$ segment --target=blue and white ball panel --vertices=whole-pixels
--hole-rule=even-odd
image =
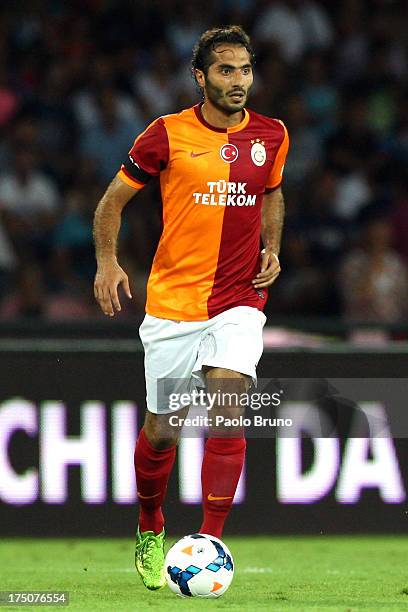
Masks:
[[[165,562],[166,577],[168,585],[172,591],[179,595],[186,597],[196,596],[201,597],[218,597],[226,591],[231,583],[234,571],[234,566],[231,553],[224,543],[216,537],[206,534],[192,534],[181,539],[168,551]]]

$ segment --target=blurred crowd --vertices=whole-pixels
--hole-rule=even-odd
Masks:
[[[92,219],[97,202],[124,159],[135,137],[155,117],[190,106],[200,100],[189,70],[192,47],[204,29],[216,25],[239,22],[251,35],[257,58],[255,83],[249,106],[259,112],[285,120],[292,142],[285,170],[284,190],[287,212],[281,257],[283,273],[270,292],[267,315],[332,316],[389,323],[403,321],[408,309],[407,267],[408,263],[408,58],[406,3],[389,0],[324,2],[309,0],[207,0],[205,7],[198,0],[71,0],[15,0],[0,6],[0,321],[24,316],[55,320],[104,318],[93,300],[94,255],[92,237]],[[130,303],[122,294],[122,318],[143,315],[146,279],[162,226],[158,185],[150,185],[125,207],[120,243],[120,261],[130,276],[133,298]]]

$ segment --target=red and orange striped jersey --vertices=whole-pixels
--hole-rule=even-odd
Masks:
[[[251,282],[260,269],[260,246],[262,194],[279,186],[288,149],[288,134],[283,122],[244,109],[242,122],[234,127],[223,129],[210,126],[201,115],[201,104],[178,113],[158,118],[137,138],[118,174],[123,181],[137,190],[142,188],[152,177],[159,176],[163,206],[163,230],[153,262],[147,288],[146,312],[157,317],[175,320],[194,321],[206,320],[232,307],[245,305],[263,309],[267,294],[266,289],[256,290]]]

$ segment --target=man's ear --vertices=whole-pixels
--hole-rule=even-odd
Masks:
[[[205,85],[205,76],[203,71],[198,69],[196,69],[195,72],[195,77],[197,82],[199,86],[203,88]]]

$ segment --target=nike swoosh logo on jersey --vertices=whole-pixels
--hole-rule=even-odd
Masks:
[[[212,151],[208,151],[197,153],[193,153],[195,152],[191,151],[191,157],[193,158],[198,157],[209,153]]]
[[[232,496],[215,496],[211,493],[209,493],[207,498],[209,501],[222,500],[232,499]]]

